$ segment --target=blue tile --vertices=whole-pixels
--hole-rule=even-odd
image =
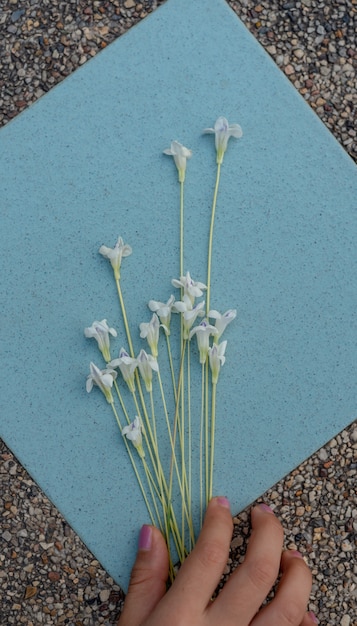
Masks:
[[[135,250],[123,268],[123,289],[133,327],[150,318],[145,304],[150,298],[165,299],[171,294],[170,279],[178,276],[178,187],[172,160],[161,153],[175,137],[195,152],[188,166],[186,192],[186,267],[197,280],[206,281],[205,263],[215,163],[213,138],[200,133],[221,114],[243,127],[244,137],[229,144],[223,168],[217,210],[212,281],[212,306],[221,310],[238,308],[238,319],[227,329],[227,357],[218,390],[217,443],[215,492],[229,495],[234,511],[241,509],[352,421],[356,415],[356,279],[357,267],[356,168],[351,160],[223,0],[171,0],[114,43],[0,131],[2,304],[1,435],[112,576],[126,587],[140,525],[148,519],[128,463],[114,419],[99,393],[85,393],[88,360],[98,360],[95,346],[83,337],[83,328],[104,317],[122,333],[109,264],[96,253],[102,243],[112,247],[120,234]],[[194,413],[198,413],[199,400],[193,397]],[[135,337],[136,350],[143,344]],[[119,337],[116,350],[125,342]]]

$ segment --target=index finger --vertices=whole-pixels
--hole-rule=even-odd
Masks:
[[[179,571],[173,586],[168,594],[176,593],[176,599],[181,596],[187,609],[187,613],[193,615],[202,614],[209,602],[221,577],[228,558],[233,526],[229,503],[226,498],[216,497],[211,500],[208,505],[202,529],[194,549],[184,562]]]

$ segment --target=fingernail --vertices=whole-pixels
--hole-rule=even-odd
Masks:
[[[319,622],[319,621],[316,616],[311,610],[309,613],[308,611],[308,615],[313,623],[318,624]]]
[[[151,526],[147,525],[143,525],[140,531],[138,545],[139,550],[145,550],[147,551],[151,549],[152,541],[152,530]]]
[[[230,505],[229,501],[226,497],[222,496],[218,496],[216,499],[217,503],[221,506],[225,508],[226,508],[230,509]]]
[[[261,510],[265,512],[273,514],[274,513],[270,506],[264,503],[262,503],[258,505]]]
[[[299,551],[295,550],[290,550],[289,553],[290,554],[294,557],[297,558],[303,559],[303,556]]]

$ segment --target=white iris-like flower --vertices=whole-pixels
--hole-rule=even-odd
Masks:
[[[137,450],[141,458],[145,458],[145,453],[143,449],[142,442],[142,425],[139,417],[135,415],[134,421],[122,429],[122,435],[132,442],[134,446]]]
[[[90,364],[90,373],[87,378],[86,387],[88,394],[92,389],[94,385],[98,386],[105,396],[108,403],[113,404],[114,401],[111,390],[114,381],[117,375],[117,372],[111,368],[107,368],[101,371],[92,361]]]
[[[209,324],[208,320],[205,318],[199,325],[192,328],[189,334],[189,338],[190,340],[195,333],[196,335],[200,357],[200,363],[203,364],[206,362],[209,346],[209,339],[211,335],[218,335],[218,330],[214,326]]]
[[[210,128],[204,129],[203,133],[210,133],[215,134],[215,144],[217,157],[216,159],[218,164],[222,164],[224,154],[227,148],[228,141],[230,137],[240,138],[243,134],[241,127],[237,124],[233,124],[229,125],[228,120],[224,117],[219,117],[215,123],[214,128]]]
[[[138,364],[136,359],[129,356],[128,352],[122,347],[119,353],[119,358],[112,360],[109,364],[110,367],[114,368],[118,367],[122,375],[124,380],[127,384],[131,392],[135,392],[135,380],[134,376],[135,374],[135,370]]]
[[[195,298],[203,295],[203,290],[207,290],[207,286],[201,282],[195,281],[192,279],[188,271],[185,276],[181,276],[180,279],[172,279],[172,286],[179,288],[183,288],[184,295],[188,295],[193,305]]]
[[[173,307],[175,300],[175,298],[172,294],[166,303],[150,300],[148,304],[149,309],[157,314],[163,327],[166,334],[170,336],[170,330],[171,316]]]
[[[184,182],[185,178],[186,165],[187,159],[191,158],[193,152],[187,148],[177,141],[172,141],[169,149],[165,149],[163,152],[167,155],[173,156],[178,172],[179,182]]]
[[[177,312],[182,313],[183,323],[183,338],[188,340],[190,331],[194,323],[198,317],[204,317],[204,310],[205,303],[204,301],[200,302],[193,306],[190,298],[188,295],[184,295],[182,301],[177,301],[174,305],[173,309]]]
[[[157,358],[158,354],[158,345],[160,324],[158,316],[154,313],[149,323],[144,323],[144,322],[140,324],[140,338],[146,338],[152,353],[153,357]]]
[[[215,343],[220,338],[228,324],[235,319],[238,311],[234,310],[227,310],[224,314],[220,314],[217,310],[210,310],[207,317],[215,319],[215,326],[218,332],[215,338]]]
[[[132,254],[132,248],[128,244],[124,244],[123,238],[119,237],[116,244],[115,244],[114,248],[109,248],[103,245],[99,248],[99,253],[110,260],[110,262],[114,271],[114,275],[116,280],[120,280],[120,269],[123,256],[124,258]]]
[[[118,335],[115,329],[108,326],[106,318],[101,321],[94,321],[91,327],[85,328],[84,333],[87,338],[94,338],[97,342],[100,350],[106,362],[110,361],[111,358],[110,353],[110,345],[109,334],[115,337]]]
[[[220,344],[214,344],[208,351],[209,361],[210,367],[212,374],[212,383],[215,384],[217,383],[220,370],[221,366],[223,366],[225,362],[225,358],[224,354],[226,349],[227,341],[224,341]]]
[[[147,392],[151,392],[152,388],[152,371],[159,372],[159,367],[157,361],[152,355],[148,355],[144,350],[141,350],[137,358],[137,361],[140,373],[144,381]]]

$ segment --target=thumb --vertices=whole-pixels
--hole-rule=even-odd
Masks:
[[[160,531],[155,526],[144,525],[141,529],[139,537],[138,550],[136,560],[131,573],[131,577],[122,615],[119,621],[120,626],[140,626],[149,616],[159,601],[165,595],[169,563],[167,547],[164,539]]]

